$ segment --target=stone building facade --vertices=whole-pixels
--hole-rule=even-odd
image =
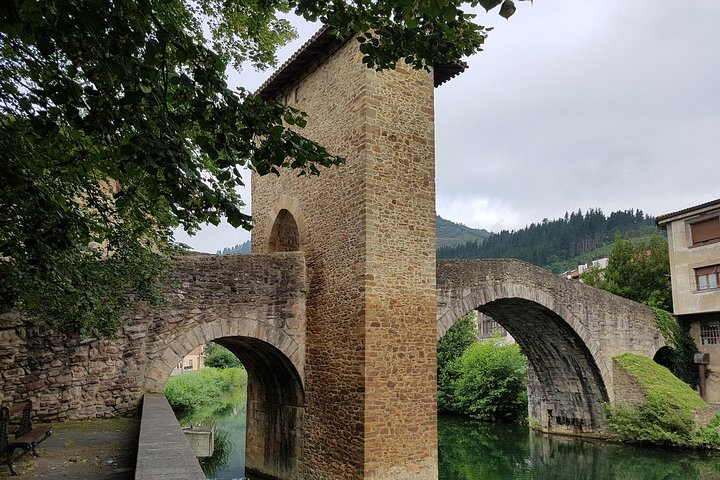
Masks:
[[[338,42],[321,31],[260,89],[260,94],[307,112],[309,125],[301,132],[347,160],[344,166],[323,170],[319,177],[299,177],[293,172],[283,173],[280,178],[252,177],[254,227],[252,241],[254,253],[296,248],[305,253],[308,267],[305,445],[306,478],[313,479],[437,479],[435,288],[435,248],[434,85],[455,74],[454,70],[417,71],[402,65],[391,71],[377,72],[364,66],[357,41]]]
[[[691,332],[701,352],[708,353],[710,362],[707,366],[705,399],[711,403],[720,404],[720,199],[657,217],[658,226],[667,231],[668,239],[674,312],[680,320],[690,324]]]

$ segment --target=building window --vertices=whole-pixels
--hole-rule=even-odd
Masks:
[[[489,338],[498,333],[504,336],[505,334],[505,329],[499,324],[490,317],[483,315],[480,320],[478,326],[478,337],[482,339]]]
[[[692,237],[692,245],[701,245],[717,241],[720,241],[720,217],[713,217],[701,221],[690,224]]]
[[[696,286],[698,291],[713,289],[717,289],[720,284],[720,265],[709,266],[695,269]]]
[[[715,345],[720,344],[720,322],[702,322],[700,326],[700,330],[701,340],[702,345]]]

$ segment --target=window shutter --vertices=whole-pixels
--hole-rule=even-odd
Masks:
[[[715,217],[691,224],[692,237],[693,245],[698,245],[717,240],[720,240],[720,217]]]

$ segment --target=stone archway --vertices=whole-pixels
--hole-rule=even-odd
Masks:
[[[529,414],[544,431],[580,435],[602,435],[605,428],[604,403],[614,401],[626,393],[614,391],[612,357],[625,352],[632,352],[651,357],[665,342],[655,323],[652,309],[587,286],[557,277],[538,267],[517,260],[479,260],[475,261],[438,261],[438,339],[466,313],[475,309],[490,316],[507,330],[517,341],[529,359]]]
[[[283,351],[266,340],[248,336],[229,335],[215,338],[205,337],[202,343],[214,342],[223,346],[235,354],[242,363],[248,374],[246,421],[246,449],[245,454],[246,474],[251,477],[274,478],[286,480],[302,479],[303,425],[305,401],[302,379],[297,369],[287,354],[288,348]],[[275,342],[282,347],[289,345],[286,338],[277,338]],[[180,347],[176,347],[171,349],[174,353]]]
[[[581,435],[591,435],[601,432],[604,424],[604,404],[609,400],[604,378],[596,361],[585,342],[567,320],[538,302],[511,296],[503,298],[502,294],[496,299],[483,304],[476,294],[464,300],[481,312],[488,315],[507,330],[517,342],[529,360],[528,387],[529,416],[539,422],[543,431]]]
[[[306,285],[304,258],[300,252],[254,255],[216,256],[190,256],[178,261],[172,303],[155,310],[152,318],[139,319],[148,329],[144,338],[144,352],[148,360],[145,370],[143,388],[144,392],[160,392],[175,365],[196,346],[213,341],[231,350],[242,362],[248,373],[246,455],[246,469],[255,477],[296,480],[303,477],[303,431],[305,404],[305,295]]]
[[[306,221],[301,209],[297,198],[282,194],[274,203],[269,214],[269,228],[264,242],[257,243],[260,237],[257,230],[253,235],[253,251],[280,252],[303,251],[309,235]]]

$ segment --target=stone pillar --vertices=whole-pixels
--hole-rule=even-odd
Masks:
[[[343,166],[325,170],[316,178],[299,177],[291,171],[277,177],[253,178],[253,252],[272,250],[272,233],[279,216],[292,215],[298,226],[298,248],[304,252],[308,267],[307,334],[303,463],[305,479],[437,479],[436,374],[435,207],[434,177],[433,74],[400,66],[395,71],[376,72],[363,66],[357,43],[353,39],[285,85],[275,98],[309,113],[308,126],[302,133],[348,161]]]

